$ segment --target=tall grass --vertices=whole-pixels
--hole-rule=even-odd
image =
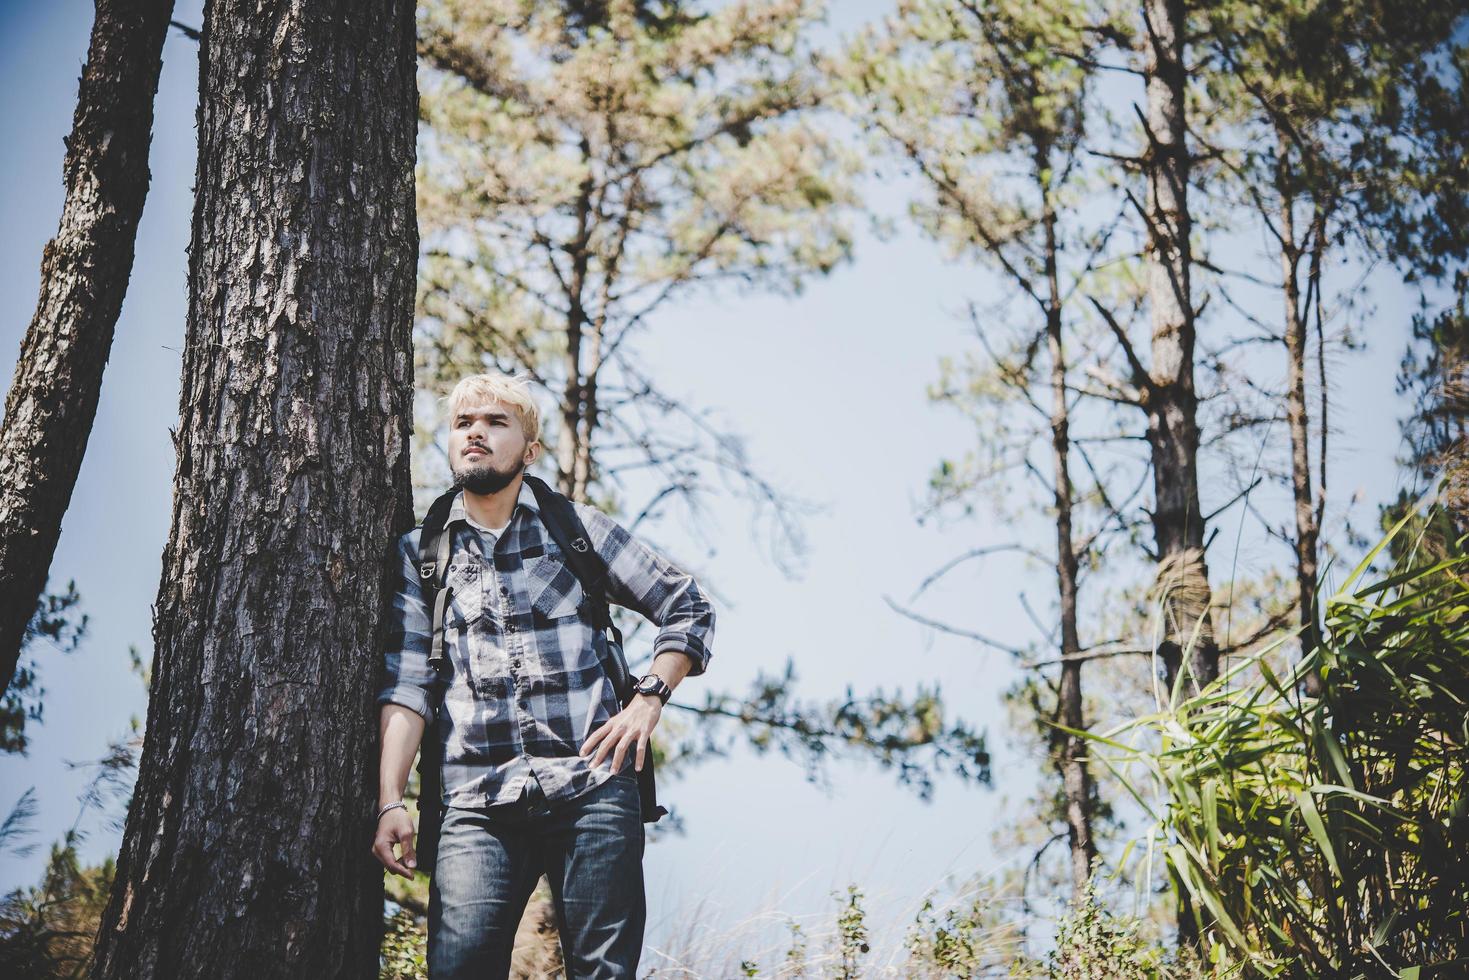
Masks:
[[[1288,668],[1281,654],[1290,634],[1235,662],[1216,682],[1192,698],[1171,691],[1156,712],[1100,733],[1082,733],[1154,823],[1123,855],[1121,865],[1142,864],[1138,881],[1151,882],[1154,863],[1162,861],[1176,889],[1186,892],[1211,960],[1255,976],[1428,978],[1469,975],[1469,629],[1469,563],[1462,538],[1445,558],[1431,558],[1412,537],[1426,523],[1410,512],[1395,525],[1324,604],[1323,642]],[[1375,559],[1399,554],[1376,581],[1363,582]],[[1323,684],[1319,698],[1303,695],[1304,680],[1318,672]]]

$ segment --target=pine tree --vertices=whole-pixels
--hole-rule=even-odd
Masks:
[[[173,515],[156,606],[154,663],[144,745],[113,887],[98,939],[95,978],[361,977],[376,974],[382,922],[382,870],[370,854],[375,799],[377,635],[389,592],[387,545],[413,524],[409,484],[412,307],[417,247],[413,176],[416,110],[413,4],[407,3],[213,3],[202,32],[197,174]]]

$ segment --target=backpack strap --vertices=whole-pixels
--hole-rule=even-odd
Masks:
[[[622,652],[623,642],[621,632],[612,621],[606,597],[608,568],[591,544],[590,537],[571,499],[552,488],[543,480],[527,472],[522,479],[531,486],[540,509],[542,522],[566,558],[568,564],[581,584],[592,623],[597,629],[610,632],[616,641],[607,645],[613,654],[609,672],[620,703],[625,704],[632,698],[632,679]]]
[[[442,679],[446,676],[448,665],[443,653],[443,632],[447,603],[452,593],[452,586],[447,585],[446,578],[452,555],[452,527],[447,517],[460,490],[452,489],[440,495],[430,507],[420,531],[418,553],[419,584],[426,600],[431,604],[431,647],[428,663]]]
[[[608,570],[600,556],[591,545],[590,538],[570,498],[555,490],[538,477],[527,473],[522,479],[531,486],[541,512],[542,522],[564,554],[573,572],[581,583],[588,602],[594,625],[601,629],[611,625],[610,615],[605,596],[605,586]]]

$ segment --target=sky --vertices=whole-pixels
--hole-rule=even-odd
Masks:
[[[968,548],[1045,532],[1043,519],[1014,526],[981,510],[968,520],[916,523],[931,467],[985,435],[925,396],[941,358],[972,348],[963,305],[998,288],[996,280],[969,264],[950,261],[900,223],[898,234],[882,239],[863,231],[853,261],[795,298],[726,294],[697,296],[659,312],[639,350],[668,392],[710,410],[742,438],[762,475],[820,508],[803,523],[808,547],[800,575],[784,576],[753,531],[748,506],[730,497],[710,500],[712,555],[663,526],[658,538],[710,583],[721,605],[711,667],[674,695],[701,701],[704,689],[742,692],[760,671],[776,673],[793,657],[803,699],[939,685],[953,714],[990,732],[995,759],[993,788],[940,777],[928,802],[872,763],[843,759],[827,765],[828,787],[810,784],[796,763],[742,750],[660,783],[660,800],[683,816],[687,830],[649,845],[645,860],[649,913],[647,967],[693,942],[715,949],[740,949],[740,930],[779,929],[778,913],[828,927],[838,907],[831,894],[853,882],[864,891],[878,935],[904,929],[928,891],[1022,863],[1030,856],[997,849],[990,836],[1023,808],[1037,763],[1008,747],[1001,695],[1017,676],[1003,656],[898,616],[883,599],[905,600],[928,573]],[[89,636],[75,653],[42,653],[45,719],[27,727],[33,741],[27,757],[0,757],[0,813],[33,785],[39,798],[38,850],[28,857],[0,854],[0,892],[37,881],[49,845],[75,820],[90,761],[146,713],[146,691],[129,666],[129,646],[151,655],[150,619],[169,522],[186,292],[186,248],[192,204],[197,45],[172,31],[165,46],[151,157],[152,184],[138,235],[136,264],[104,379],[99,411],[50,574],[53,591],[74,580],[89,618]],[[62,203],[61,166],[93,12],[86,1],[0,2],[0,377],[9,379],[36,301],[41,250],[56,229]],[[1342,499],[1358,494],[1357,517],[1370,525],[1374,504],[1395,494],[1399,438],[1392,376],[1405,344],[1411,296],[1385,270],[1374,275],[1367,352],[1341,361],[1333,484]],[[1045,570],[999,558],[958,570],[917,604],[924,614],[1019,644],[1036,633],[1016,597],[1021,590],[1042,605],[1055,586]],[[1217,583],[1231,565],[1251,571],[1283,556],[1246,529],[1238,551],[1210,557]],[[116,853],[121,831],[94,817],[83,823],[85,861]],[[829,30],[848,31],[887,10],[887,2],[842,0]],[[870,187],[873,210],[900,218],[906,188],[894,179]],[[174,17],[199,25],[199,2],[179,0]]]

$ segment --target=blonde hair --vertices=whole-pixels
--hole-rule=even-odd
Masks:
[[[498,400],[509,408],[521,424],[527,443],[538,441],[540,434],[540,412],[530,392],[530,383],[524,375],[508,375],[496,372],[470,375],[460,379],[443,401],[448,410],[448,418],[451,425],[457,411],[467,399],[474,398],[485,403]]]

